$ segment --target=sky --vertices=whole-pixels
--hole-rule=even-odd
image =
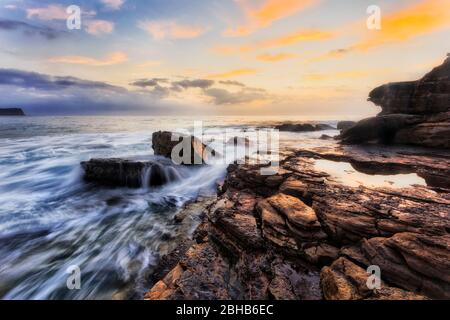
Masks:
[[[257,116],[286,115],[335,119],[360,118],[377,114],[380,109],[367,101],[368,93],[374,88],[388,82],[416,80],[444,61],[450,49],[450,0],[173,0],[67,0],[0,0],[0,107],[22,107],[28,114],[41,115],[121,114],[126,115],[228,115]],[[67,7],[77,5],[81,11],[81,29],[69,29]],[[373,11],[367,12],[370,5],[379,6],[381,19],[379,29],[367,28],[367,20],[372,18]]]

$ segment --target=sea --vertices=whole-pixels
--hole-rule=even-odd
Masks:
[[[148,277],[163,255],[175,247],[179,238],[191,235],[199,221],[193,218],[188,227],[174,223],[174,218],[185,206],[204,194],[214,194],[219,181],[225,177],[227,164],[223,163],[183,169],[182,179],[160,187],[124,188],[103,187],[83,181],[83,173],[80,162],[95,158],[120,158],[150,160],[155,158],[152,148],[152,133],[160,130],[193,132],[195,122],[200,120],[210,139],[220,140],[227,129],[239,132],[268,127],[287,121],[308,122],[307,119],[288,117],[172,117],[85,116],[81,117],[28,117],[0,117],[0,299],[141,299],[148,288]],[[325,143],[319,137],[324,134],[332,136],[339,134],[336,129],[317,132],[280,134],[280,147],[285,148]],[[80,283],[75,288],[68,285],[75,269]],[[338,121],[318,121],[335,126]]]

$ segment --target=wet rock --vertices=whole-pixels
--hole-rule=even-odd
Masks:
[[[152,136],[152,145],[155,155],[159,155],[171,159],[175,164],[194,165],[198,165],[209,161],[215,156],[215,151],[204,144],[196,137],[190,136],[164,131],[160,131],[158,132],[154,132]],[[176,158],[172,158],[173,154]]]
[[[275,130],[276,129],[280,131],[295,132],[311,132],[316,131],[331,130],[335,129],[331,126],[326,124],[315,124],[317,125],[305,123],[303,124],[298,124],[286,123],[288,124],[283,124],[275,126]]]
[[[341,131],[341,132],[346,130],[350,128],[356,124],[356,122],[354,121],[339,121],[337,125],[337,129]]]
[[[352,144],[356,143],[368,142],[383,143],[388,144],[394,142],[396,135],[398,131],[412,125],[417,124],[423,121],[423,117],[419,116],[403,114],[391,114],[364,119],[343,132],[340,137],[343,143],[347,143]]]
[[[159,162],[153,161],[137,161],[114,158],[109,159],[93,159],[81,163],[84,173],[84,180],[88,182],[93,182],[101,185],[127,187],[134,188],[156,186],[160,186],[172,181],[176,181],[179,177],[177,170],[171,163],[164,161]]]

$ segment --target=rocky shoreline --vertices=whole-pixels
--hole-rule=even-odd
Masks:
[[[314,158],[329,157],[330,153],[303,150],[291,152],[282,162],[280,173],[274,176],[261,176],[259,166],[231,165],[217,200],[205,210],[203,221],[195,233],[193,245],[182,256],[174,268],[147,293],[146,299],[397,299],[450,298],[450,201],[449,184],[438,193],[427,187],[400,189],[350,187],[337,183],[327,174],[313,169]],[[381,266],[382,289],[369,290],[366,285],[367,277],[366,268],[371,265]],[[403,156],[402,161],[416,161],[414,156]],[[450,157],[446,159],[448,171]]]
[[[372,300],[450,299],[450,160],[448,123],[450,63],[450,58],[420,80],[415,82],[389,84],[376,89],[370,95],[370,99],[382,107],[383,111],[379,116],[363,120],[357,123],[343,122],[339,124],[343,144],[297,150],[284,150],[279,172],[271,177],[260,174],[261,165],[230,165],[225,182],[219,187],[217,199],[204,210],[202,222],[188,245],[184,245],[174,254],[168,254],[172,269],[155,281],[144,298],[149,300],[172,299],[193,299]],[[315,167],[318,160],[350,164],[354,170],[370,175],[386,175],[411,174],[423,179],[424,183],[401,187],[381,187],[366,185],[349,185],[330,174]],[[370,274],[367,270],[373,265],[380,269],[381,286],[371,290],[367,284]],[[279,129],[297,131],[316,131],[320,128],[287,124]],[[385,145],[399,143],[415,144],[436,149]]]

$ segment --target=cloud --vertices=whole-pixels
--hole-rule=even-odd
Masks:
[[[140,79],[130,83],[130,85],[139,87],[143,88],[150,87],[154,87],[158,85],[159,85],[160,82],[166,82],[169,80],[162,78],[155,78],[151,79]]]
[[[63,32],[49,27],[45,27],[37,26],[20,21],[12,20],[8,20],[0,19],[0,30],[7,31],[21,31],[27,36],[39,36],[47,39],[52,40],[57,38],[63,34]]]
[[[304,10],[320,2],[316,0],[266,0],[262,2],[262,4],[256,7],[251,5],[251,3],[247,0],[241,0],[236,2],[244,13],[247,23],[241,26],[229,28],[225,31],[225,35],[230,36],[243,36],[248,35],[258,30],[269,26],[276,21],[287,17]]]
[[[218,82],[220,83],[220,84],[232,86],[244,87],[247,86],[243,83],[237,81],[231,80],[223,80]]]
[[[27,114],[106,114],[110,113],[131,114],[165,113],[174,111],[173,105],[169,105],[160,101],[161,92],[135,92],[103,82],[92,81],[71,77],[52,76],[44,74],[14,69],[0,69],[0,94],[3,98],[0,102],[0,107],[5,107],[13,105],[23,108]]]
[[[335,33],[327,31],[321,30],[301,30],[294,32],[277,37],[269,39],[246,45],[234,46],[220,46],[212,49],[217,53],[226,55],[240,53],[247,53],[258,50],[265,49],[288,46],[303,42],[322,41],[331,39],[335,37]]]
[[[70,16],[66,11],[68,8],[58,4],[51,4],[45,7],[27,8],[26,11],[27,18],[30,19],[36,18],[40,20],[46,21],[57,20],[65,20]],[[96,15],[96,11],[82,11],[82,14],[87,17],[92,17]]]
[[[128,58],[126,54],[122,52],[114,52],[106,58],[102,60],[89,57],[81,56],[67,56],[53,57],[48,60],[51,62],[57,63],[74,64],[84,65],[91,66],[109,66],[119,64],[126,62]]]
[[[0,86],[9,85],[29,89],[35,89],[48,91],[65,89],[71,87],[81,88],[102,89],[119,92],[123,92],[125,89],[107,84],[103,82],[90,81],[72,77],[51,76],[34,72],[23,71],[15,69],[0,69]]]
[[[189,39],[198,37],[207,31],[205,28],[197,26],[184,24],[179,24],[178,22],[171,20],[156,20],[150,21],[148,20],[139,22],[138,26],[142,29],[149,33],[155,40],[162,40],[167,39],[171,40],[178,39]]]
[[[278,54],[261,54],[257,56],[257,60],[259,60],[265,62],[276,62],[283,61],[295,58],[298,56],[295,54],[284,53],[280,53]]]
[[[210,74],[208,77],[209,78],[230,78],[240,76],[249,75],[257,73],[257,70],[249,68],[244,68],[240,69],[237,69],[221,73]]]
[[[125,0],[101,0],[101,1],[108,9],[115,10],[119,10],[125,2]]]
[[[450,2],[447,0],[423,0],[420,2],[406,7],[389,14],[383,15],[381,22],[381,30],[368,31],[363,34],[359,34],[360,40],[347,47],[334,50],[309,60],[308,62],[317,62],[334,58],[339,58],[353,52],[365,52],[387,45],[401,43],[422,35],[428,34],[445,29],[450,27]],[[352,32],[357,33],[361,31],[361,24],[359,23],[351,27]]]
[[[236,104],[249,103],[255,101],[264,100],[268,100],[269,96],[265,90],[259,89],[246,88],[236,92],[232,92],[224,89],[218,88],[212,88],[204,90],[205,95],[213,99],[213,103],[217,105],[227,105]]]
[[[198,88],[205,89],[210,87],[216,83],[212,80],[202,79],[196,79],[194,80],[184,80],[173,82],[172,83],[173,86],[178,87],[182,87],[183,89],[194,88]]]
[[[84,23],[86,32],[93,35],[97,36],[105,34],[109,34],[113,32],[114,28],[114,23],[109,21],[101,20],[89,20],[85,22]]]
[[[328,73],[318,73],[308,74],[304,76],[305,79],[311,81],[321,81],[337,79],[349,79],[365,77],[372,75],[373,74],[377,72],[375,70],[372,72],[360,70],[355,70],[353,71],[343,71]]]

